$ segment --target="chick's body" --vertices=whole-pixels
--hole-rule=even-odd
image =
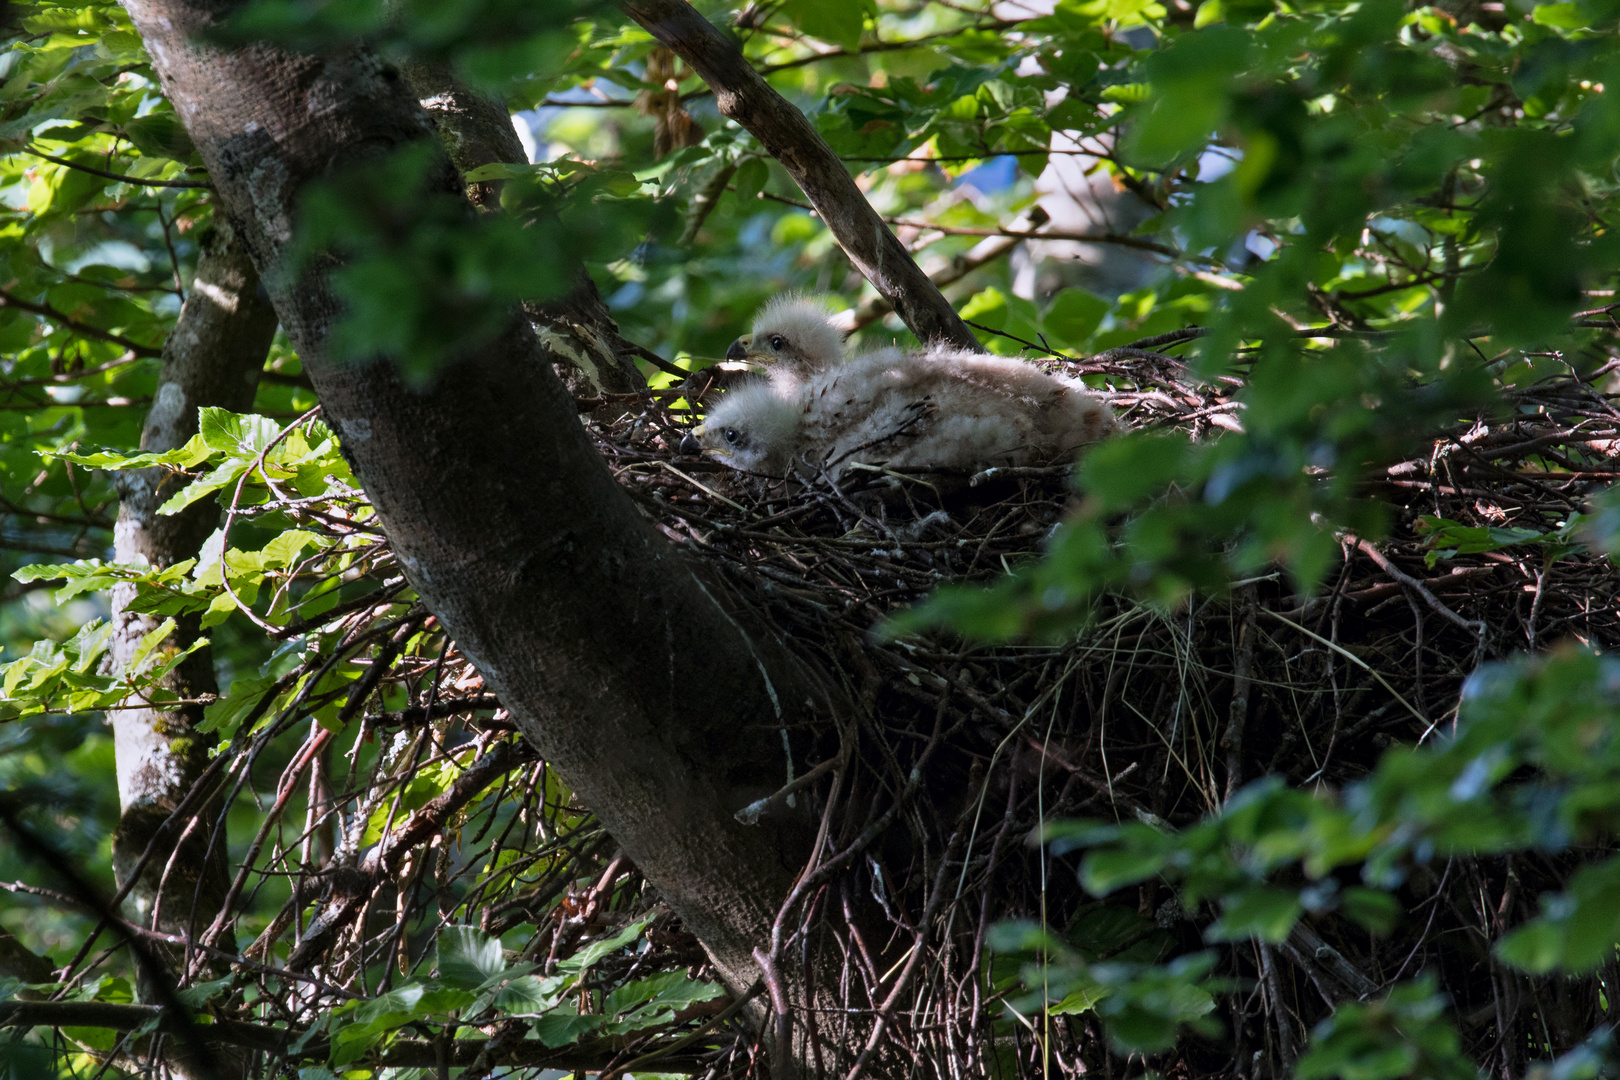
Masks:
[[[1024,361],[942,349],[920,354],[888,349],[859,357],[808,381],[799,392],[803,430],[800,441],[836,475],[854,461],[900,468],[937,469],[975,469],[992,466],[1040,464],[1071,455],[1081,446],[1112,434],[1118,426],[1110,409],[1075,382],[1050,376]]]
[[[794,467],[808,472],[824,466],[835,478],[855,462],[902,468],[950,470],[1047,463],[1069,457],[1081,446],[1118,430],[1112,411],[1077,382],[1050,376],[1023,361],[943,349],[918,354],[883,348],[818,372],[790,387],[768,383],[733,393],[712,412],[705,426],[705,446],[734,467],[781,476]]]

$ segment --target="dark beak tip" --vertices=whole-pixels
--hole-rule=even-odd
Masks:
[[[746,359],[747,355],[747,348],[741,339],[737,339],[728,346],[725,356],[726,361],[741,361]]]
[[[689,455],[696,456],[701,454],[701,446],[698,440],[690,434],[686,434],[682,438],[679,445],[679,453],[683,455]]]

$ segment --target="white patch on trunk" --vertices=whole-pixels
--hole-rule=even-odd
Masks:
[[[183,414],[186,406],[186,396],[184,390],[178,382],[166,381],[160,386],[148,415],[146,425],[149,430],[156,428],[167,429],[173,426]]]
[[[569,339],[544,326],[539,326],[537,334],[542,345],[549,350],[566,356],[585,376],[593,393],[599,394],[603,391],[598,367],[590,357],[580,350],[575,348]]]
[[[179,762],[172,752],[168,739],[156,730],[156,725],[164,719],[163,713],[145,710],[121,710],[114,722],[116,772],[122,811],[127,813],[133,808],[152,804],[181,793],[182,770]]]
[[[200,293],[217,305],[224,311],[233,313],[237,311],[239,300],[239,295],[230,290],[198,278],[194,282],[193,289],[194,293]]]

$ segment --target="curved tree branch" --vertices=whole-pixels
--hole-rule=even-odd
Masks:
[[[190,1012],[179,998],[163,960],[152,951],[139,935],[124,933],[125,942],[135,962],[138,974],[159,1008],[173,1020],[173,1031],[181,1045],[166,1063],[182,1076],[199,1080],[227,1080],[220,1057],[193,1021]],[[63,884],[74,898],[95,912],[107,923],[122,932],[122,922],[96,888],[87,880],[69,857],[41,837],[22,819],[21,808],[8,797],[0,797],[0,829],[8,834],[18,853],[45,868]],[[30,1008],[42,1003],[19,1002],[13,1008]]]
[[[1025,239],[1044,239],[1047,235],[1040,230],[1050,219],[1046,211],[1037,204],[1021,217],[1024,226],[1020,231],[1009,228],[987,238],[965,254],[955,257],[929,275],[934,284],[943,289],[1008,253]],[[872,297],[861,303],[857,308],[841,313],[834,317],[835,326],[847,333],[857,331],[887,315],[892,309],[882,297]]]
[[[143,179],[99,169],[27,147],[23,147],[22,152],[58,165],[110,180],[137,186],[160,188],[197,189],[212,190],[212,185],[205,182]]]
[[[134,357],[153,358],[161,355],[162,350],[133,341],[125,337],[76,320],[47,303],[29,302],[0,289],[0,307],[12,307],[41,316],[73,332],[86,337],[119,345],[127,349]]]
[[[982,346],[869,203],[841,161],[806,118],[755,71],[730,40],[684,0],[621,0],[621,8],[659,41],[680,56],[715,92],[719,111],[748,130],[788,170],[851,260],[920,340],[982,352]]]
[[[534,758],[510,742],[499,742],[458,776],[448,790],[414,812],[410,818],[371,850],[356,870],[342,875],[334,884],[333,895],[315,915],[286,964],[292,969],[302,969],[328,950],[337,934],[354,922],[377,888],[396,873],[405,855],[444,829],[450,816],[481,793],[492,781]]]

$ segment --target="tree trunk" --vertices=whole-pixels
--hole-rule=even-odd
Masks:
[[[133,920],[166,933],[190,936],[210,925],[228,888],[225,845],[208,845],[218,802],[204,803],[191,818],[157,835],[207,766],[213,740],[194,731],[203,716],[200,705],[112,711],[121,815],[113,840],[112,862],[120,888],[127,883],[155,836],[158,842],[128,897]],[[249,410],[276,325],[275,312],[260,292],[254,266],[227,223],[220,218],[200,258],[194,283],[165,346],[157,391],[142,432],[141,450],[159,452],[183,446],[198,430],[198,408],[212,405],[240,412]],[[156,510],[178,487],[168,471],[155,468],[119,474],[122,500],[115,530],[115,561],[166,567],[196,556],[218,523],[218,509],[210,502],[197,503],[177,515],[160,516]],[[133,586],[117,586],[111,596],[114,631],[110,652],[116,669],[126,667],[142,639],[161,624],[160,618],[128,610],[135,593]],[[194,651],[172,674],[166,687],[185,700],[217,691],[209,648]],[[162,647],[167,653],[183,649],[201,635],[197,616],[183,617]],[[143,986],[142,1000],[153,1000],[150,987]],[[170,1062],[183,1075],[184,1064]]]
[[[361,50],[324,57],[294,55],[261,46],[229,51],[197,44],[197,36],[230,9],[204,0],[125,0],[174,104],[204,158],[223,203],[237,216],[282,320],[412,583],[508,707],[524,734],[560,772],[703,943],[734,992],[749,987],[760,973],[752,951],[768,944],[770,927],[809,850],[813,828],[798,817],[741,826],[733,813],[789,779],[783,732],[827,730],[843,705],[712,575],[677,552],[641,517],[596,452],[551,367],[555,359],[522,320],[440,373],[432,390],[413,393],[384,363],[333,365],[323,353],[339,308],[320,277],[278,274],[300,192],[313,180],[432,133],[428,119],[397,73]],[[448,159],[435,179],[441,192],[462,190]]]
[[[555,301],[524,304],[525,313],[548,351],[560,360],[556,370],[573,396],[589,398],[606,393],[627,393],[647,388],[629,345],[617,334],[617,328],[593,281],[582,266],[578,268],[576,288]],[[527,160],[504,103],[463,85],[445,65],[415,61],[402,66],[403,74],[432,123],[454,167],[464,175],[480,167],[496,163],[527,164]],[[468,199],[476,206],[491,211],[499,210],[499,182],[477,181],[465,184]]]

